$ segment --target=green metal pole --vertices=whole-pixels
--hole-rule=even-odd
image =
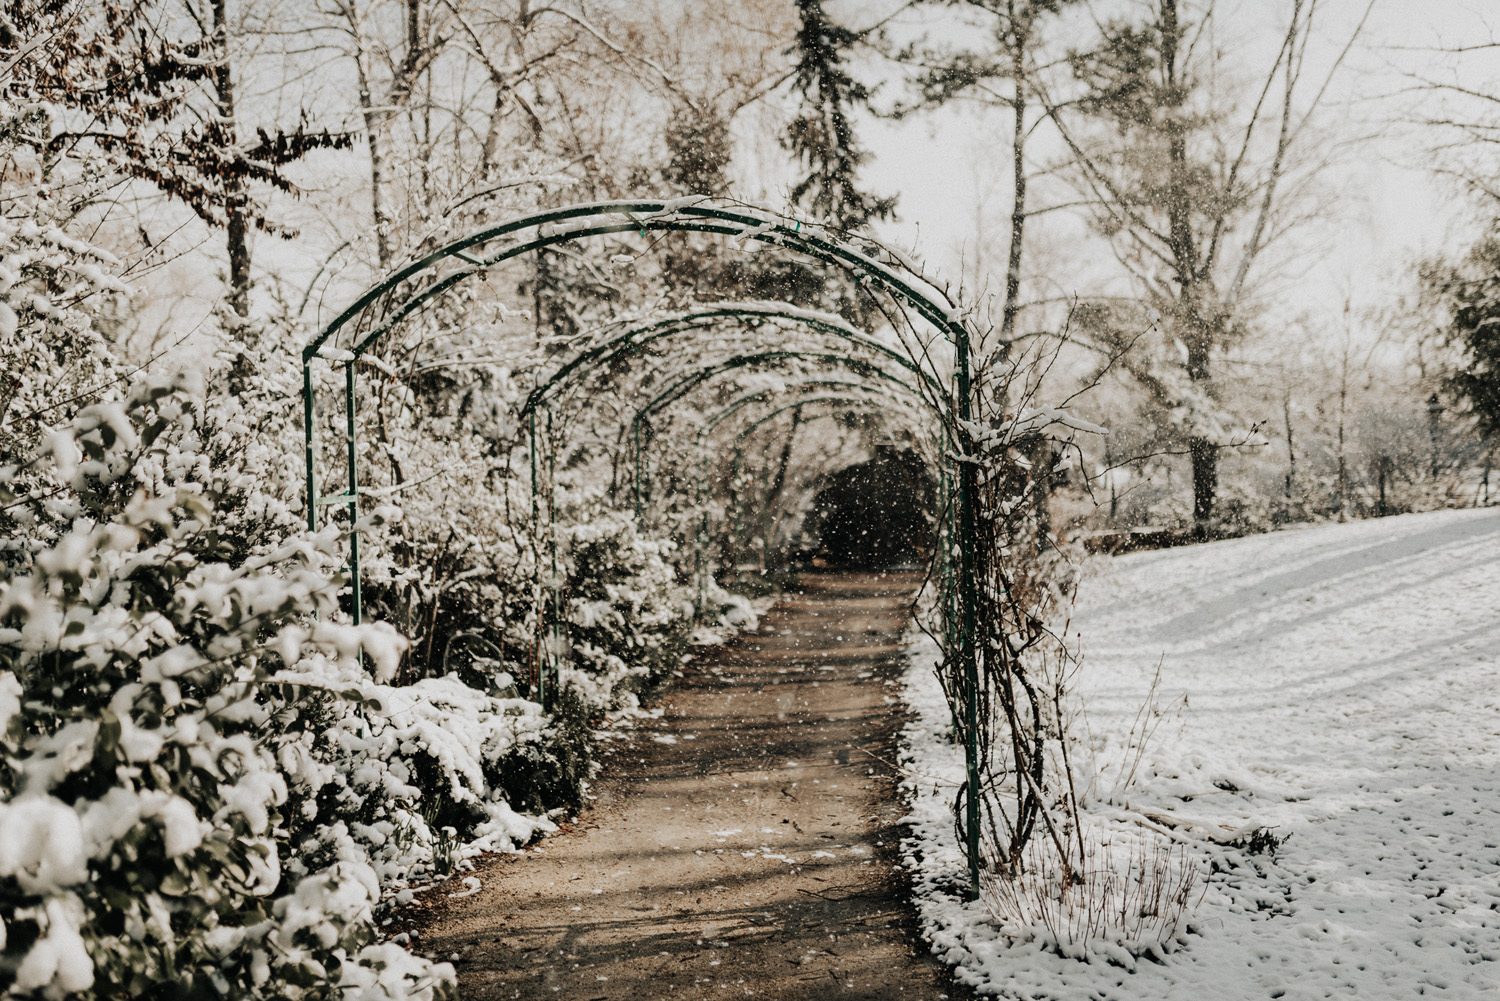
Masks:
[[[735,572],[738,573],[738,567],[744,562],[742,550],[743,542],[744,498],[740,496],[740,475],[742,466],[743,450],[741,439],[736,438],[731,476],[731,485],[734,502],[735,523],[734,534]]]
[[[978,691],[979,683],[976,610],[976,575],[974,542],[977,525],[977,477],[974,462],[966,461],[973,450],[968,425],[972,418],[971,401],[971,380],[968,330],[961,324],[954,324],[957,357],[956,444],[960,452],[957,473],[957,498],[959,537],[956,541],[959,556],[958,589],[961,635],[960,654],[966,692],[965,704],[967,801],[966,820],[968,867],[971,880],[968,895],[971,900],[979,897],[980,801]]]
[[[642,458],[641,426],[639,420],[633,420],[633,465],[635,517],[638,529],[642,525],[643,509],[642,474],[641,464]]]
[[[938,605],[942,619],[945,650],[957,650],[957,609],[954,599],[956,591],[952,549],[956,535],[953,529],[953,495],[950,472],[946,461],[939,464],[939,520],[936,526],[936,537],[938,548],[939,584]],[[962,722],[957,707],[952,707],[952,720],[955,733],[961,732]]]
[[[651,459],[646,458],[646,435],[645,422],[642,418],[644,411],[636,410],[636,440],[640,442],[636,447],[636,481],[640,486],[640,513],[645,516],[646,504],[651,503]]]
[[[346,366],[346,424],[348,467],[347,503],[350,520],[350,569],[352,592],[352,618],[355,625],[362,623],[362,605],[359,539],[357,524],[359,515],[358,494],[356,427],[355,412],[355,367],[352,359]]]
[[[698,615],[701,620],[706,607],[706,593],[707,589],[706,576],[707,571],[705,550],[708,527],[707,522],[707,511],[705,503],[705,482],[707,474],[707,459],[700,454],[699,472],[697,488],[697,501],[700,512],[700,519],[697,542]]]
[[[534,576],[533,603],[535,618],[536,668],[536,700],[545,706],[545,671],[544,664],[548,656],[543,638],[544,634],[543,625],[544,615],[542,574],[536,422],[535,410],[530,413],[528,422],[529,436],[530,479],[532,504],[532,539],[534,558]]]
[[[309,531],[315,533],[317,529],[317,514],[318,502],[316,486],[315,405],[310,363],[305,361],[303,374],[304,410],[304,436],[305,440],[307,521]]]
[[[559,564],[556,513],[556,449],[553,433],[552,413],[549,408],[547,412],[546,439],[548,466],[548,531],[551,554],[552,608],[552,656],[548,658],[552,676],[554,695],[560,690],[560,658],[562,647],[562,636],[566,626],[563,615],[562,602],[562,585],[558,571]]]

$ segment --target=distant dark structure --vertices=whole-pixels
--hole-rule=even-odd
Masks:
[[[924,464],[914,452],[881,445],[872,460],[840,470],[816,496],[810,520],[810,534],[819,541],[819,559],[827,565],[863,569],[878,569],[925,560],[933,544],[933,484]]]

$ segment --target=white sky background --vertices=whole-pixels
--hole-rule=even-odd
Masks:
[[[1300,232],[1300,248],[1274,248],[1262,259],[1269,323],[1306,313],[1323,328],[1341,325],[1343,300],[1350,297],[1357,313],[1380,308],[1411,287],[1413,261],[1426,254],[1457,252],[1473,238],[1484,216],[1453,182],[1434,173],[1430,150],[1446,138],[1412,123],[1442,114],[1444,102],[1428,91],[1416,91],[1402,70],[1419,70],[1437,80],[1464,82],[1500,94],[1500,49],[1457,57],[1433,49],[1500,38],[1500,5],[1490,0],[1376,0],[1370,21],[1323,101],[1318,137],[1339,156],[1323,177],[1321,220]],[[916,248],[935,272],[957,283],[973,267],[980,224],[989,236],[983,262],[991,291],[1000,290],[1009,214],[1008,115],[1003,109],[949,108],[896,122],[865,116],[859,123],[859,140],[873,153],[861,176],[867,190],[899,196],[899,221],[882,227],[884,236],[903,247]],[[1108,247],[1091,235],[1079,214],[1058,211],[1028,223],[1028,295],[1097,293],[1120,275]],[[745,109],[735,123],[740,196],[783,209],[793,169],[778,141],[794,102],[785,86],[769,99]],[[1249,79],[1273,60],[1290,0],[1219,0],[1217,38],[1232,68]],[[360,185],[369,168],[361,143],[351,153],[314,156],[306,172],[308,186],[347,195],[343,209],[358,215],[368,211]],[[309,239],[289,244],[262,237],[256,241],[257,264],[292,278],[299,289],[331,249]],[[1319,0],[1315,53],[1326,68],[1364,11],[1368,0]],[[210,311],[218,282],[196,280],[203,264],[184,265],[188,273],[154,279],[193,288],[197,295],[179,300],[163,330],[189,328]],[[899,0],[828,0],[830,13],[855,29],[867,26],[902,6]],[[887,104],[899,96],[896,66],[871,58],[855,68],[862,78],[881,85],[876,103]],[[309,235],[322,228],[319,212],[340,211],[321,199],[286,203],[286,221],[304,226]],[[1079,11],[1050,35],[1057,48],[1088,44],[1094,36]],[[242,80],[246,97],[280,92],[281,76],[295,67],[277,63],[258,68],[276,78]],[[324,313],[340,304],[371,276],[354,269],[336,289],[324,291]],[[1031,150],[1038,164],[1057,160],[1060,145],[1040,130]],[[327,63],[310,73],[326,89],[347,67]],[[1032,208],[1064,195],[1056,185],[1034,184]],[[223,239],[215,232],[197,237],[217,256]],[[894,25],[909,34],[920,27],[907,12]],[[1138,0],[1097,0],[1100,7],[1128,8]],[[981,213],[975,208],[983,189],[990,190]],[[1500,104],[1484,110],[1500,118]]]
[[[1474,236],[1482,218],[1454,182],[1434,174],[1430,152],[1443,138],[1414,123],[1440,114],[1446,101],[1429,92],[1418,92],[1403,71],[1419,70],[1437,80],[1494,83],[1500,79],[1500,53],[1472,52],[1459,61],[1447,53],[1421,51],[1500,37],[1500,5],[1481,0],[1377,0],[1367,24],[1322,101],[1318,140],[1336,149],[1337,161],[1323,175],[1321,220],[1301,231],[1296,256],[1289,245],[1271,250],[1258,266],[1282,264],[1266,283],[1273,312],[1287,318],[1305,312],[1326,323],[1340,323],[1344,298],[1351,298],[1356,312],[1385,305],[1409,285],[1413,261],[1424,255],[1458,249]],[[975,256],[976,196],[987,184],[993,188],[983,221],[993,243],[985,261],[993,291],[1001,285],[1009,209],[1009,116],[1002,110],[948,109],[899,122],[865,120],[859,137],[873,155],[862,176],[868,190],[899,194],[899,222],[886,227],[886,236],[907,247],[916,246],[935,269],[955,279]],[[1091,238],[1077,215],[1055,213],[1030,221],[1028,234],[1039,245],[1031,260],[1061,290],[1096,291],[1095,280],[1114,271],[1108,248]],[[1248,76],[1271,63],[1283,29],[1287,0],[1220,2],[1218,39],[1232,66]],[[1367,0],[1321,0],[1313,55],[1327,68],[1367,7]],[[844,0],[832,8],[854,28],[879,18],[872,5]],[[1052,30],[1052,39],[1062,46],[1086,44],[1089,34],[1078,24],[1070,31]],[[1056,157],[1057,150],[1040,132],[1033,147],[1038,165]],[[1050,194],[1037,185],[1032,207],[1041,207]]]

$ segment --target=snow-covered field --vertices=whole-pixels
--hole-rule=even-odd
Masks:
[[[1500,510],[1442,512],[1304,529],[1094,562],[1082,586],[1072,631],[1081,634],[1084,658],[1079,684],[1101,780],[1088,811],[1092,822],[1118,825],[1148,813],[1197,823],[1197,834],[1262,823],[1287,840],[1271,855],[1201,844],[1201,857],[1218,861],[1185,928],[1165,954],[1126,966],[1061,958],[1036,942],[1010,943],[987,925],[981,905],[962,906],[933,889],[956,864],[950,823],[942,823],[936,776],[955,774],[952,748],[932,740],[945,715],[918,650],[907,688],[920,718],[907,732],[912,769],[929,777],[909,780],[917,838],[927,854],[918,877],[925,923],[937,949],[985,992],[1026,998],[1181,999],[1500,997]],[[1133,723],[1161,663],[1157,705],[1170,706],[1130,787],[1112,791]]]

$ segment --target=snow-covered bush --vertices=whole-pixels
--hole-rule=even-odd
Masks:
[[[536,758],[545,758],[555,733],[538,704],[524,700],[495,698],[468,687],[453,676],[421,680],[409,686],[388,686],[360,677],[357,670],[348,676],[340,697],[288,699],[272,743],[288,778],[287,824],[296,853],[286,867],[299,875],[356,854],[367,859],[387,892],[448,869],[455,837],[468,841],[466,851],[508,849],[554,827],[548,820],[516,813],[509,788]],[[329,683],[326,669],[312,676],[311,696]]]
[[[634,692],[667,676],[680,662],[690,632],[693,609],[690,590],[677,583],[675,572],[668,559],[674,547],[670,542],[642,536],[630,515],[615,511],[602,511],[567,527],[569,618],[572,658],[564,682],[573,687],[584,704],[592,708],[609,708],[634,698]]]
[[[20,460],[44,445],[45,436],[83,405],[117,396],[117,365],[92,319],[106,300],[126,295],[127,289],[114,274],[116,261],[107,253],[69,235],[64,229],[68,201],[44,173],[30,137],[48,132],[50,117],[40,105],[15,105],[0,97],[0,156],[7,166],[5,197],[0,202],[0,380],[0,465],[15,465],[11,483],[37,478]],[[0,508],[0,533],[22,526],[29,510]],[[34,532],[47,533],[52,525],[27,523]],[[11,559],[10,550],[0,551],[0,567]]]
[[[0,754],[0,982],[8,996],[133,996],[164,982],[188,995],[238,997],[433,997],[452,983],[452,971],[375,942],[372,913],[381,893],[376,873],[360,853],[348,853],[318,871],[290,872],[285,809],[296,761],[278,760],[275,717],[298,707],[297,689],[319,677],[318,699],[341,693],[337,680],[356,676],[360,651],[385,676],[394,668],[402,641],[389,627],[340,625],[329,620],[337,601],[331,536],[294,541],[236,564],[222,558],[232,548],[216,527],[216,508],[234,497],[207,462],[214,424],[203,420],[191,378],[177,377],[138,385],[120,402],[85,406],[69,427],[51,432],[30,460],[0,467],[0,501],[13,518],[5,533],[12,571],[0,584]],[[282,684],[281,672],[294,672],[299,685]]]

